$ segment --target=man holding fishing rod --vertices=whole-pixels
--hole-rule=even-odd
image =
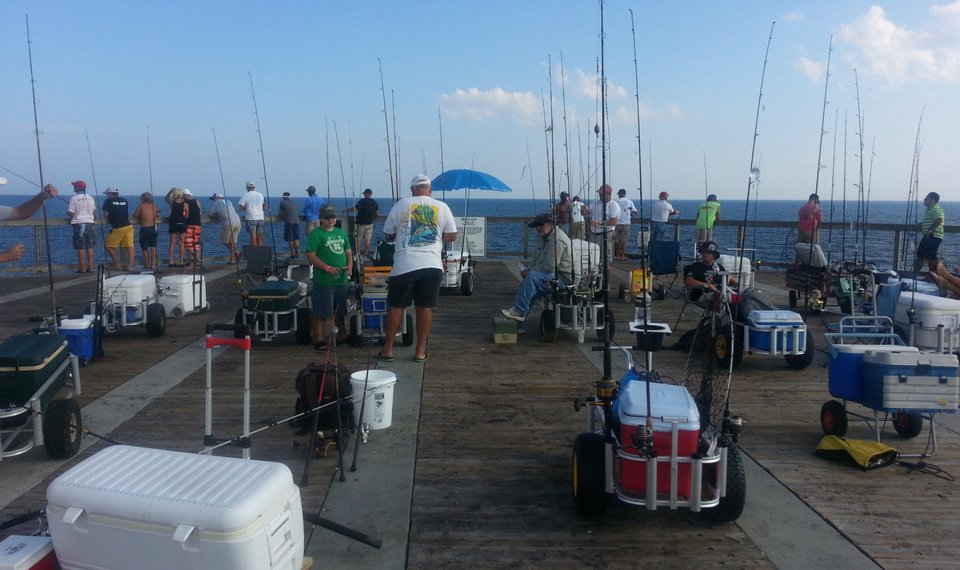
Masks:
[[[926,209],[921,225],[922,238],[918,245],[916,254],[917,258],[914,265],[914,271],[918,272],[926,259],[930,273],[936,273],[938,264],[938,250],[944,236],[944,227],[945,219],[943,210],[939,203],[940,195],[935,192],[929,192],[923,202]]]
[[[573,285],[573,267],[572,246],[569,238],[557,225],[557,221],[553,214],[539,214],[526,227],[535,228],[539,237],[531,267],[521,270],[522,283],[516,294],[513,306],[501,310],[504,316],[521,322],[525,320],[535,300],[550,293],[550,282],[557,279],[566,286]]]
[[[42,191],[16,207],[0,206],[0,221],[17,221],[29,218],[40,209],[44,201],[53,197],[58,196],[58,191],[52,184],[48,184],[43,187]],[[0,263],[13,262],[21,259],[24,251],[24,247],[22,243],[17,243],[6,251],[0,252]],[[5,184],[7,179],[0,179],[0,184]]]

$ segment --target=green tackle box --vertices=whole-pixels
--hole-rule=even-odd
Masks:
[[[299,282],[294,280],[279,280],[275,281],[266,281],[249,291],[245,309],[252,311],[267,311],[272,312],[289,311],[295,309],[301,301],[301,296]]]
[[[0,407],[12,407],[25,405],[50,377],[69,357],[67,336],[61,334],[18,334],[10,337],[0,344]],[[63,386],[66,378],[66,369],[40,398],[43,409],[49,402]]]

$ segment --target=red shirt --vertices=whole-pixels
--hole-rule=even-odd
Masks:
[[[809,202],[799,209],[799,217],[798,230],[805,232],[812,232],[818,229],[821,221],[822,214],[818,204]]]

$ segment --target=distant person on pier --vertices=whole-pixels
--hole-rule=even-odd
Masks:
[[[801,207],[799,211],[798,236],[797,243],[801,243],[818,244],[818,233],[822,218],[822,212],[820,206],[820,200],[818,195],[815,193],[809,196],[808,202]]]
[[[140,202],[132,217],[140,226],[138,241],[142,252],[144,269],[151,270],[157,270],[157,245],[158,237],[156,223],[160,216],[160,209],[154,204],[153,195],[149,192],[145,192],[140,195]]]
[[[246,211],[246,227],[250,237],[251,245],[263,247],[264,243],[264,228],[265,212],[269,210],[269,205],[265,204],[265,199],[264,195],[257,191],[255,184],[251,181],[246,182],[246,192],[241,198],[238,204],[241,211]]]
[[[448,206],[444,203],[431,197],[431,180],[423,174],[414,177],[411,183],[412,196],[398,201],[388,214],[383,230],[387,239],[395,243],[393,264],[388,283],[388,312],[383,346],[378,356],[379,361],[394,361],[393,349],[396,334],[400,328],[405,309],[412,301],[415,305],[416,321],[416,343],[413,360],[417,362],[427,361],[427,340],[432,327],[432,310],[436,304],[443,275],[442,251],[444,242],[456,241],[457,230],[454,218]]]
[[[373,191],[369,187],[363,191],[363,198],[358,201],[352,210],[356,212],[355,222],[356,226],[356,250],[361,256],[369,257],[372,253],[373,223],[379,215],[379,205],[372,197]]]
[[[42,191],[25,202],[16,207],[0,206],[0,221],[17,221],[26,219],[31,217],[35,212],[39,210],[45,200],[58,195],[56,187],[51,184],[48,184],[43,187]],[[0,252],[0,263],[17,261],[21,259],[24,251],[24,247],[22,243],[17,243],[6,251]]]
[[[698,245],[708,241],[713,241],[713,230],[715,222],[720,219],[720,205],[715,194],[710,194],[704,203],[699,206],[697,211],[696,226],[696,241]]]
[[[177,187],[172,187],[165,196],[165,200],[170,208],[170,214],[168,218],[169,241],[167,267],[184,267],[184,237],[186,230],[188,209],[184,202],[183,190]],[[178,250],[178,256],[174,258],[174,249]]]
[[[291,259],[299,256],[300,245],[299,230],[299,213],[296,204],[292,198],[290,192],[284,192],[281,199],[280,206],[281,215],[284,223],[283,238],[288,244],[288,252]]]
[[[77,273],[92,273],[94,265],[94,254],[95,232],[94,228],[96,207],[94,199],[86,194],[86,185],[84,180],[78,180],[71,183],[75,193],[68,203],[67,214],[71,221],[74,248],[76,251],[79,265]]]
[[[572,228],[570,224],[572,223],[572,202],[567,192],[561,192],[559,196],[559,202],[552,207],[551,213],[557,224],[564,228],[568,235],[572,232]]]
[[[923,203],[926,208],[920,229],[923,237],[917,247],[916,260],[914,266],[915,273],[921,269],[924,261],[927,261],[930,273],[936,273],[938,262],[938,249],[943,240],[945,219],[943,210],[939,204],[940,195],[935,192],[930,192],[925,198]]]
[[[632,218],[636,213],[637,209],[633,201],[627,197],[627,191],[621,188],[618,192],[618,198],[616,202],[620,209],[620,213],[615,227],[614,238],[614,260],[627,261],[626,251],[630,236],[630,229]]]
[[[573,251],[569,237],[559,228],[553,214],[539,214],[526,227],[535,228],[539,237],[530,267],[522,270],[520,274],[523,280],[515,296],[513,306],[500,310],[504,316],[521,322],[525,320],[535,300],[550,293],[550,282],[556,279],[568,286],[573,284]]]
[[[651,241],[672,241],[669,231],[668,221],[671,216],[677,216],[681,213],[676,209],[667,201],[669,197],[669,193],[665,191],[660,192],[658,201],[653,204],[651,210]]]
[[[607,261],[611,260],[614,253],[613,240],[615,229],[620,213],[620,207],[612,198],[613,187],[607,184],[598,189],[598,197],[590,207],[590,217],[591,239],[601,247],[601,255],[606,255]],[[605,279],[604,289],[609,290],[612,273],[611,267],[608,263]]]
[[[570,211],[571,223],[571,232],[569,236],[574,239],[586,240],[586,222],[589,212],[587,207],[583,203],[578,195],[572,198]]]
[[[105,247],[112,260],[113,269],[129,270],[135,259],[135,254],[133,236],[133,226],[130,221],[128,200],[119,196],[119,189],[109,186],[105,191],[107,198],[102,207],[104,218],[111,226],[111,230],[105,240]],[[118,251],[122,248],[123,252]]]
[[[241,227],[240,217],[230,200],[225,199],[220,193],[215,193],[209,198],[214,202],[209,217],[221,225],[220,236],[220,241],[229,250],[229,257],[228,264],[236,264],[239,258],[239,254],[237,244]]]
[[[201,265],[202,231],[202,213],[200,203],[193,195],[191,190],[185,188],[183,191],[183,197],[187,215],[185,232],[184,233],[184,248],[188,253],[190,257],[190,261],[195,265]]]
[[[304,215],[306,228],[305,233],[308,238],[313,229],[320,226],[320,210],[325,204],[325,200],[317,194],[316,188],[312,185],[306,189],[308,196],[303,206],[302,213]]]

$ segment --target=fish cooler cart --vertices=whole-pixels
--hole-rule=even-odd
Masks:
[[[166,311],[160,300],[156,277],[151,274],[126,274],[107,277],[101,266],[99,270],[99,307],[94,300],[90,305],[90,313],[99,316],[100,325],[105,332],[112,333],[125,327],[144,325],[149,336],[159,337],[164,335],[166,326]]]
[[[373,344],[380,343],[384,337],[388,310],[386,281],[393,266],[368,266],[363,268],[361,282],[356,284],[352,295],[347,297],[355,299],[355,305],[348,310],[349,341],[352,346],[359,347],[364,344]],[[403,316],[398,333],[403,346],[411,346],[414,341],[415,328],[413,316],[408,306],[403,312]]]
[[[467,252],[459,253],[451,252],[446,254],[443,260],[443,274],[440,293],[451,293],[457,291],[464,296],[471,296],[474,289],[474,268],[476,263]]]
[[[578,344],[584,342],[587,331],[594,331],[599,340],[603,340],[605,330],[608,331],[610,340],[614,339],[615,327],[613,312],[605,307],[603,297],[608,293],[604,290],[606,278],[600,267],[600,248],[598,244],[575,239],[571,241],[574,274],[573,279],[575,285],[569,286],[557,281],[551,282],[551,290],[543,299],[543,309],[540,316],[540,332],[544,342],[554,342],[562,329],[576,332]]]
[[[236,311],[234,322],[238,331],[243,327],[247,327],[251,332],[251,336],[264,342],[276,340],[280,335],[294,333],[297,344],[309,344],[312,339],[311,325],[312,321],[309,287],[308,283],[289,279],[268,279],[247,292],[243,298],[244,306]]]
[[[924,419],[930,423],[929,441],[931,449],[921,455],[901,454],[901,457],[926,457],[934,455],[937,450],[935,415],[941,413],[956,413],[960,399],[959,365],[955,355],[921,351],[914,347],[904,345],[900,336],[893,332],[892,322],[886,317],[847,317],[841,320],[839,332],[825,334],[830,352],[828,383],[829,395],[840,400],[829,400],[823,404],[820,414],[821,427],[826,435],[846,436],[850,417],[861,420],[871,427],[878,442],[882,441],[884,428],[888,419],[900,438],[909,439],[921,434]],[[849,410],[848,402],[855,402],[873,411],[872,416]]]
[[[791,369],[805,369],[811,364],[815,355],[815,347],[812,333],[808,329],[801,315],[793,311],[779,310],[755,289],[748,288],[738,295],[733,314],[735,322],[734,332],[735,338],[731,339],[733,350],[732,355],[734,367],[739,366],[744,353],[778,357],[782,357]]]
[[[68,338],[62,334],[37,333],[13,335],[0,344],[0,441],[0,459],[24,454],[37,446],[44,446],[49,456],[55,459],[66,459],[76,454],[80,449],[83,428],[80,407],[73,397],[81,394],[79,358],[68,351]],[[56,399],[57,393],[66,389],[63,399]]]

